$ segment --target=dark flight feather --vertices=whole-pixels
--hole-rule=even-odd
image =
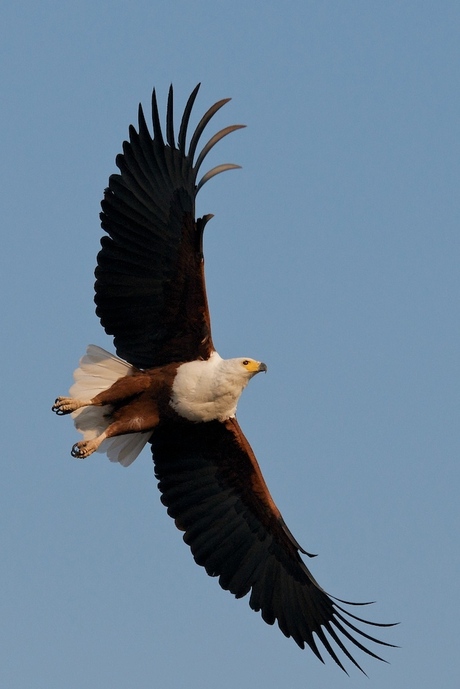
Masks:
[[[115,158],[121,174],[111,175],[102,203],[101,223],[108,236],[103,238],[97,261],[95,291],[96,312],[107,333],[113,335],[117,354],[126,361],[143,369],[178,361],[188,361],[209,357],[213,349],[204,278],[202,252],[202,233],[207,219],[195,221],[195,199],[198,189],[215,174],[238,166],[231,164],[217,166],[204,175],[198,184],[196,180],[199,169],[205,157],[216,143],[243,125],[232,125],[221,130],[210,139],[194,162],[195,152],[203,131],[215,114],[229,99],[220,100],[204,114],[192,135],[188,153],[186,149],[187,128],[198,87],[191,94],[182,116],[177,147],[174,136],[173,92],[171,87],[168,98],[166,124],[166,144],[163,137],[155,91],[152,96],[152,118],[154,137],[150,136],[141,105],[139,109],[138,132],[133,126],[129,127],[129,140],[123,143],[123,152]]]
[[[151,440],[156,472],[163,501],[179,529],[184,531],[184,541],[188,544],[197,563],[205,568],[209,575],[218,577],[221,586],[239,598],[250,593],[249,605],[269,624],[277,623],[285,636],[292,637],[302,649],[307,644],[322,661],[316,642],[320,641],[328,653],[341,668],[345,669],[331,642],[361,670],[360,666],[345,645],[343,637],[364,652],[376,658],[382,659],[358,640],[360,636],[377,645],[392,646],[360,630],[349,618],[366,625],[381,627],[392,626],[367,621],[348,612],[319,586],[299,555],[299,546],[288,530],[268,491],[255,457],[236,420],[231,418],[225,422],[192,423],[185,421],[168,424],[157,429]]]

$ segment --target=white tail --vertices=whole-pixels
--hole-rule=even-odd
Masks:
[[[75,370],[74,375],[75,382],[68,391],[71,398],[88,400],[110,387],[116,380],[127,375],[131,375],[135,369],[129,364],[97,346],[89,345],[85,354],[79,362],[79,368]],[[117,462],[126,467],[130,465],[138,456],[152,434],[150,432],[126,434],[104,440],[97,451],[102,453],[106,453],[110,461]],[[85,440],[93,439],[101,434],[109,425],[111,420],[107,417],[112,407],[106,406],[102,407],[88,406],[77,410],[71,414],[78,431],[82,433]]]

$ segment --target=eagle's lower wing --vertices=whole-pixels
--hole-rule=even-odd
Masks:
[[[299,555],[300,547],[286,526],[269,493],[255,457],[236,420],[231,418],[225,422],[194,423],[180,422],[158,428],[151,440],[156,473],[163,501],[179,529],[184,531],[184,540],[190,547],[196,562],[204,567],[209,575],[218,576],[220,585],[238,598],[250,593],[249,607],[262,613],[263,620],[272,625],[276,620],[283,634],[292,637],[302,649],[307,644],[322,661],[316,641],[320,641],[339,666],[344,669],[337,653],[337,648],[359,667],[343,641],[348,641],[372,656],[380,657],[362,644],[359,638],[386,645],[358,628],[355,622],[376,625],[351,614],[342,607],[319,586]]]
[[[211,139],[194,161],[197,144],[204,129],[212,117],[229,99],[219,101],[206,112],[192,135],[188,151],[186,145],[188,121],[199,87],[192,92],[184,111],[176,144],[173,121],[173,94],[171,86],[168,99],[165,142],[161,128],[154,91],[152,99],[153,139],[148,131],[141,105],[139,108],[139,132],[131,125],[129,136],[116,160],[120,173],[111,176],[102,203],[101,223],[108,236],[103,236],[97,261],[95,291],[96,311],[107,333],[113,335],[117,355],[139,368],[149,368],[175,361],[185,361],[208,357],[213,349],[204,279],[202,252],[202,234],[207,218],[195,222],[195,197],[200,186],[214,175],[237,166],[228,164],[212,168],[197,185],[198,170],[206,154],[222,137],[241,126],[236,125],[223,129]]]

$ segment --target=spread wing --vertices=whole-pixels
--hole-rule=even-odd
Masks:
[[[229,164],[220,165],[207,172],[197,184],[197,175],[205,156],[219,140],[242,125],[228,126],[213,136],[194,160],[198,143],[203,131],[213,116],[229,99],[218,101],[202,117],[186,149],[187,130],[191,111],[200,85],[189,96],[182,118],[177,143],[174,134],[173,91],[171,86],[168,98],[165,141],[162,134],[155,92],[152,96],[153,139],[150,134],[140,105],[138,131],[130,127],[129,136],[116,160],[120,173],[111,176],[102,203],[101,224],[107,235],[102,238],[97,261],[95,291],[96,312],[107,333],[113,335],[117,355],[139,368],[147,368],[172,362],[208,358],[213,349],[205,287],[202,248],[202,234],[209,215],[195,221],[195,197],[202,185],[217,174],[240,166]]]
[[[179,529],[184,531],[184,540],[191,548],[195,561],[204,567],[209,575],[218,576],[220,585],[238,598],[250,593],[249,605],[253,610],[260,611],[267,624],[277,622],[283,634],[294,639],[302,649],[307,644],[322,661],[317,641],[321,643],[339,666],[345,670],[339,657],[340,652],[361,669],[343,641],[348,641],[366,653],[381,660],[378,655],[364,645],[368,642],[390,646],[358,628],[357,623],[384,627],[389,625],[372,623],[355,616],[338,604],[343,602],[329,596],[317,583],[299,555],[299,550],[305,554],[288,529],[270,495],[255,457],[235,418],[226,421],[193,424],[185,421],[159,427],[151,439],[156,472],[163,501]]]

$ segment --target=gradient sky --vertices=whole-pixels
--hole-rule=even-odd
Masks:
[[[0,686],[10,689],[152,689],[342,688],[456,689],[459,676],[459,357],[460,3],[452,1],[286,1],[40,1],[4,0],[0,12],[1,201],[3,248],[1,258],[2,459],[0,541]],[[322,586],[339,598],[378,601],[366,613],[374,620],[402,623],[382,636],[402,648],[385,652],[389,665],[356,654],[371,680],[350,667],[351,681],[329,660],[325,666],[250,610],[246,599],[237,601],[198,567],[160,502],[148,449],[129,470],[111,465],[101,454],[80,462],[69,457],[77,435],[69,419],[57,419],[49,410],[55,397],[68,391],[74,369],[88,342],[112,349],[93,311],[93,272],[100,239],[99,202],[141,100],[148,110],[152,86],[156,86],[163,113],[170,82],[175,88],[177,115],[198,81],[202,82],[192,125],[216,99],[234,98],[215,118],[208,135],[230,123],[248,124],[216,147],[206,163],[238,162],[244,169],[214,178],[200,193],[197,212],[216,214],[206,229],[206,270],[215,344],[222,356],[252,356],[268,363],[269,373],[253,380],[240,401],[238,418],[258,457],[268,485],[292,532],[305,548],[320,555],[309,565]]]

